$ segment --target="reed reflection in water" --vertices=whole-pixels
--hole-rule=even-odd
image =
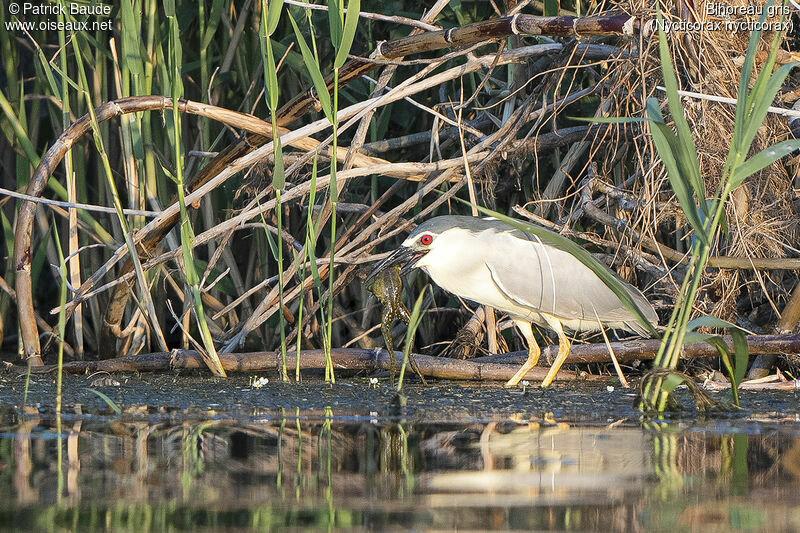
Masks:
[[[330,410],[313,414],[295,413],[245,421],[220,419],[151,422],[130,417],[111,422],[72,415],[64,418],[59,434],[54,420],[6,413],[0,438],[0,527],[27,530],[124,530],[147,531],[200,529],[257,530],[286,526],[309,530],[360,529],[534,529],[618,531],[668,529],[689,531],[704,528],[777,531],[800,528],[800,511],[796,510],[800,473],[800,439],[782,431],[758,435],[624,425],[597,427],[542,422],[440,423],[399,424],[375,419],[340,419]]]

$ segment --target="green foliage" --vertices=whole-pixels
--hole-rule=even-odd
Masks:
[[[40,159],[34,147],[27,134],[25,125],[21,122],[4,93],[0,89],[0,107],[12,128],[17,140],[20,144],[32,167],[38,165]]]
[[[334,62],[334,68],[339,69],[343,66],[352,47],[358,23],[360,10],[360,0],[349,0],[348,7],[341,39],[339,43],[335,45],[337,52]],[[336,0],[331,0],[330,3],[334,3]]]
[[[698,200],[701,206],[706,206],[704,185],[700,191],[695,186],[694,179],[690,178],[695,172],[699,175],[699,163],[690,132],[688,140],[674,133],[664,120],[659,108],[658,101],[654,98],[649,98],[647,102],[647,115],[651,122],[651,130],[653,142],[666,168],[671,186],[687,219],[698,237],[704,240],[705,244],[710,245],[710,241],[703,229],[703,224],[698,207]],[[686,156],[684,152],[694,153],[694,156]],[[691,149],[687,148],[686,144],[691,144]],[[698,198],[698,191],[703,195]]]
[[[142,61],[139,35],[141,24],[141,10],[134,11],[133,0],[122,0],[120,4],[121,34],[122,58],[127,67],[134,76],[144,76],[144,70]],[[174,15],[174,2],[169,2],[169,3]]]
[[[663,390],[668,392],[672,392],[678,387],[686,383],[686,381],[683,377],[678,374],[670,373],[663,379],[662,386]]]
[[[273,186],[276,191],[284,190],[285,185],[285,172],[282,147],[279,134],[276,113],[279,103],[279,88],[277,70],[272,44],[271,36],[277,26],[279,20],[283,1],[275,1],[268,5],[267,0],[262,0],[262,16],[267,18],[262,20],[261,49],[265,67],[265,85],[267,93],[267,102],[270,110],[273,133],[275,163],[273,169]]]
[[[223,9],[226,3],[224,0],[213,0],[212,8],[208,22],[206,25],[204,34],[202,36],[201,49],[207,49],[212,41],[217,28],[220,22]],[[283,2],[275,2],[279,4],[278,11],[280,13],[280,5]]]
[[[323,76],[316,50],[312,52],[293,17],[288,13],[290,21],[299,45],[307,71],[311,77],[319,100],[326,117],[333,127],[332,136],[330,178],[328,189],[331,208],[331,219],[328,287],[327,318],[324,345],[326,357],[326,380],[335,381],[331,356],[333,325],[333,302],[335,286],[335,252],[337,229],[337,207],[339,199],[339,190],[336,177],[337,169],[339,78],[339,69],[344,65],[355,35],[360,11],[360,0],[350,0],[344,24],[342,24],[343,5],[334,0],[329,0],[329,27],[331,34],[331,41],[336,51],[334,66],[332,95],[328,91],[328,86]],[[312,43],[314,36],[313,23],[311,29]],[[324,317],[325,313],[320,305],[320,314]]]
[[[109,396],[102,392],[93,388],[87,387],[87,390],[95,394],[102,400],[118,415],[122,413],[121,409]]]
[[[58,317],[58,350],[57,373],[57,385],[56,412],[60,414],[62,407],[63,362],[64,342],[66,327],[65,305],[67,296],[67,268],[59,236],[55,230],[54,235],[59,257],[59,270],[61,278],[61,284],[59,298],[60,303]]]
[[[788,155],[798,149],[798,139],[790,139],[792,140],[783,141],[772,146],[764,149],[743,163],[732,170],[730,180],[732,190],[737,187],[748,177],[758,172],[769,165]]]
[[[5,59],[0,84],[0,135],[5,143],[0,155],[16,164],[3,177],[2,187],[23,191],[42,154],[71,122],[107,100],[133,95],[172,94],[262,116],[266,106],[274,124],[282,95],[299,93],[304,83],[296,73],[306,65],[299,49],[286,47],[294,38],[291,23],[281,19],[285,6],[282,0],[267,0],[234,9],[222,0],[205,1],[171,0],[166,2],[121,0],[108,19],[116,30],[69,34],[55,47],[57,31],[17,33],[0,23],[0,54]],[[69,201],[63,175],[76,175],[78,202],[156,210],[173,201],[180,182],[201,169],[207,160],[178,154],[178,144],[202,151],[217,151],[230,142],[230,132],[212,120],[190,118],[184,132],[169,110],[164,113],[137,113],[99,124],[91,131],[99,152],[84,150],[82,139],[73,151],[72,165],[59,166],[52,175],[48,195]],[[184,204],[179,235],[186,280],[198,283],[211,258],[196,242],[196,235],[218,221],[197,216]],[[143,225],[141,217],[122,216],[118,225],[106,217],[78,209],[81,222],[79,247],[99,241],[115,247]],[[51,271],[43,265],[56,262],[51,230],[35,234],[32,276],[42,304],[48,309],[58,306]],[[239,185],[234,181],[203,199],[221,219],[235,207],[234,189]],[[327,239],[319,237],[325,222],[309,229],[310,249],[304,253],[304,272],[316,278],[317,287],[321,286],[317,258],[317,240],[327,247]],[[340,15],[338,47],[346,52],[357,27],[359,2],[352,3],[350,16]],[[164,284],[155,284],[136,259],[138,298],[146,308],[146,292],[158,292],[157,306],[164,302]],[[284,152],[275,126],[275,165],[271,172],[276,192],[285,188]],[[337,55],[324,34],[320,51],[310,42],[315,64],[332,65]],[[227,274],[213,289],[221,300],[244,288]],[[84,263],[80,277],[90,276],[89,267],[104,261],[93,251],[80,253]],[[254,263],[256,275],[283,263],[267,255]],[[98,331],[102,326],[104,305],[95,306],[87,326]],[[253,81],[263,66],[266,99],[256,100],[263,86]],[[0,273],[13,286],[13,265],[9,259]],[[13,303],[6,294],[0,294],[0,309],[4,316]],[[6,252],[13,249],[13,231],[9,228],[5,240]],[[60,217],[55,220],[63,238],[66,224]],[[226,270],[224,263],[215,262],[217,276]],[[76,67],[79,61],[87,68],[83,78]],[[295,220],[293,207],[280,212]],[[329,91],[323,91],[329,100],[328,113],[334,108]],[[0,20],[15,19],[5,9]],[[229,17],[234,26],[223,27],[221,23]],[[248,30],[265,22],[258,34]],[[104,151],[110,152],[110,166],[104,161]],[[238,36],[234,30],[240,21],[243,31]],[[284,58],[280,76],[276,63]],[[321,21],[320,12],[315,12],[314,21]],[[172,163],[174,153],[182,161]],[[107,167],[115,178],[108,179]],[[68,13],[63,20],[75,20]],[[302,231],[302,222],[293,228]]]
[[[337,49],[340,47],[342,41],[343,29],[343,25],[342,21],[343,15],[343,6],[338,0],[328,0],[328,18],[331,44]]]
[[[178,21],[175,11],[174,0],[166,0],[165,9],[170,25],[170,49],[172,53],[170,59],[172,75],[172,110],[175,158],[175,174],[180,211],[180,226],[181,246],[184,270],[204,348],[203,359],[213,374],[225,377],[226,373],[219,359],[206,318],[200,285],[200,277],[196,270],[194,259],[194,248],[195,236],[186,207],[184,189],[184,162],[182,148],[181,120],[178,107],[184,88],[181,77],[182,51]]]
[[[288,376],[286,354],[287,353],[284,309],[284,283],[283,272],[284,268],[282,235],[283,231],[283,210],[281,206],[281,193],[285,186],[285,172],[283,154],[276,113],[278,109],[279,95],[279,89],[277,67],[274,56],[271,36],[277,27],[283,5],[283,0],[276,0],[267,6],[267,0],[262,0],[262,18],[261,24],[262,30],[261,40],[262,46],[262,55],[267,60],[262,62],[265,66],[265,84],[268,95],[268,106],[270,110],[274,151],[273,179],[272,184],[276,195],[278,239],[277,244],[273,244],[270,233],[262,216],[262,221],[271,247],[278,266],[279,283],[279,307],[282,365],[281,374],[284,381],[288,381]]]
[[[417,298],[410,317],[405,340],[403,364],[402,365],[397,387],[397,391],[401,391],[405,372],[410,358],[413,354],[414,339],[419,325],[423,316],[422,307],[427,286],[422,290]]]
[[[323,111],[330,122],[332,123],[336,120],[333,111],[331,99],[327,86],[316,58],[307,44],[300,30],[290,12],[286,12],[293,28],[299,45],[301,50],[305,66],[311,78]]]
[[[736,407],[740,406],[738,387],[744,378],[747,368],[749,356],[749,350],[745,333],[742,329],[731,323],[712,316],[705,315],[690,321],[687,325],[687,334],[685,338],[685,344],[692,344],[698,342],[707,342],[716,348],[730,377],[733,400]],[[729,348],[722,336],[699,333],[695,330],[701,327],[707,327],[727,329],[733,338],[734,352],[732,355]]]
[[[677,164],[681,179],[693,192],[700,205],[700,209],[707,215],[705,184],[700,172],[699,159],[688,122],[684,114],[680,98],[675,98],[678,90],[677,78],[673,68],[665,33],[659,30],[659,51],[662,67],[665,88],[668,95],[668,106],[674,122],[677,135],[667,136],[670,150]],[[663,19],[659,9],[658,15],[659,27],[663,24]],[[652,108],[648,100],[648,111]],[[659,149],[659,154],[663,153]]]

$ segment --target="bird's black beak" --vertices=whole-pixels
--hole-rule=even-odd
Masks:
[[[367,283],[371,282],[378,273],[390,267],[397,265],[403,265],[399,275],[404,275],[413,268],[420,258],[424,256],[429,251],[425,250],[415,250],[404,246],[397,249],[375,266],[367,277]]]

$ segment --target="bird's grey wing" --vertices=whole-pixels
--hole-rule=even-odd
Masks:
[[[604,323],[636,323],[636,318],[594,272],[569,253],[542,243],[537,237],[529,235],[530,240],[521,245],[518,235],[508,232],[498,232],[491,236],[494,250],[514,250],[514,253],[494,253],[486,262],[499,289],[512,300],[533,310],[551,314],[562,319],[579,320],[596,323],[598,318]],[[625,284],[633,299],[654,322],[658,319],[649,303],[634,287]]]

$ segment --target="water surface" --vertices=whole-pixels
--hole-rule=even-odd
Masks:
[[[256,388],[246,375],[223,380],[186,373],[113,376],[119,385],[93,381],[99,376],[65,376],[63,414],[56,416],[54,376],[33,376],[24,402],[25,377],[0,376],[0,528],[27,531],[262,531],[288,528],[298,531],[460,530],[655,531],[800,531],[800,399],[795,392],[742,392],[745,411],[735,417],[705,418],[690,410],[666,423],[644,423],[632,408],[633,394],[629,390],[584,383],[558,385],[548,390],[457,384],[407,385],[399,396],[382,381],[375,385],[365,378],[347,378],[332,386],[319,382],[285,384],[273,381]],[[122,411],[118,415],[108,402],[90,389],[102,392]]]

